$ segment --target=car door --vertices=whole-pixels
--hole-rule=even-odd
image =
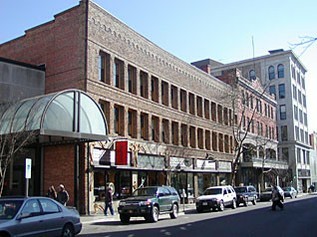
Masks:
[[[46,227],[47,226],[43,225],[43,224],[40,205],[37,199],[30,199],[32,200],[27,200],[25,204],[22,208],[20,213],[21,219],[18,219],[18,227],[16,231],[19,232],[15,235],[18,236],[45,236],[44,231],[45,233]]]
[[[163,187],[160,187],[158,190],[158,196],[160,208],[161,211],[165,211],[170,210],[171,207],[170,206],[169,199],[171,194],[169,190]]]
[[[223,195],[224,203],[225,205],[229,205],[230,201],[231,203],[230,197],[231,193],[230,195],[229,191],[227,187],[224,187],[223,190]]]

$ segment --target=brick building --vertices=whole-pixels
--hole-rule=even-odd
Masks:
[[[74,199],[73,203],[79,207],[81,213],[89,213],[94,200],[103,198],[102,192],[107,183],[113,183],[117,199],[124,197],[139,185],[169,184],[174,186],[179,190],[185,190],[188,199],[197,195],[207,186],[228,183],[234,146],[231,127],[234,116],[227,94],[230,88],[227,84],[181,60],[152,43],[91,1],[83,0],[79,5],[55,15],[54,20],[25,31],[25,35],[0,45],[0,56],[35,65],[45,65],[46,71],[45,94],[73,88],[84,91],[100,105],[107,119],[109,140],[83,143],[75,145],[53,143],[42,148],[41,158],[50,171],[42,173],[38,194],[42,194],[52,182],[56,183],[63,179],[72,192]],[[73,166],[79,167],[80,185],[74,181]]]

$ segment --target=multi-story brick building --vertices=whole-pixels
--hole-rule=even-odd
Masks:
[[[79,205],[80,212],[88,213],[96,196],[102,197],[99,191],[108,183],[114,183],[116,197],[120,198],[130,193],[132,189],[140,185],[169,184],[180,190],[184,189],[188,198],[192,197],[202,191],[205,187],[222,183],[228,183],[234,146],[231,129],[233,114],[230,100],[224,96],[231,89],[227,84],[181,60],[152,43],[91,1],[83,0],[79,5],[55,15],[54,20],[28,30],[23,36],[0,45],[0,56],[35,65],[45,65],[46,71],[45,94],[72,88],[82,90],[99,103],[107,119],[109,140],[91,143],[81,143],[74,146],[68,143],[60,145],[54,143],[41,147],[40,157],[44,167],[49,168],[49,172],[40,172],[41,183],[33,193],[42,195],[51,183],[66,182],[73,197],[73,204]],[[80,182],[74,182],[74,175],[79,175]],[[81,170],[77,173],[73,173],[74,167]]]
[[[290,168],[290,174],[285,180],[286,183],[295,187],[300,191],[306,191],[311,182],[310,167],[310,163],[308,131],[306,98],[305,77],[306,69],[294,53],[290,50],[286,51],[282,50],[269,51],[270,54],[236,62],[224,64],[211,60],[209,67],[212,74],[222,70],[226,70],[232,68],[238,68],[242,71],[242,76],[249,79],[259,77],[262,84],[270,94],[275,95],[277,102],[277,123],[278,147],[278,153],[281,160],[287,160]]]
[[[239,170],[238,175],[240,176],[238,180],[243,183],[257,185],[260,189],[273,183],[277,183],[282,185],[282,178],[287,173],[288,167],[287,162],[280,159],[277,155],[276,120],[276,110],[277,104],[274,96],[269,95],[263,87],[259,78],[255,77],[251,80],[242,76],[242,72],[236,68],[220,70],[213,70],[212,67],[219,66],[216,62],[210,59],[207,59],[191,63],[210,74],[212,70],[213,75],[232,86],[231,100],[233,104],[233,111],[237,116],[233,133],[237,144],[236,148],[240,149],[241,153],[236,152],[237,160]]]

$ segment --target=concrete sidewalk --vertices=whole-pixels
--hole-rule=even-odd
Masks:
[[[97,214],[83,215],[82,214],[80,218],[82,223],[85,224],[93,223],[97,222],[114,221],[120,221],[119,215],[116,211],[114,215],[108,214],[106,217],[100,210]],[[195,204],[184,204],[186,205],[180,204],[179,213],[179,215],[183,215],[187,212],[190,212],[196,209]]]

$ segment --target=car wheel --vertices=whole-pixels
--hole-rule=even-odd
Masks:
[[[62,233],[61,237],[73,237],[75,236],[73,227],[71,226],[73,225],[67,224],[66,224],[63,229],[62,232]]]
[[[256,205],[257,201],[257,197],[255,195],[254,198],[252,202],[253,205]]]
[[[222,201],[220,201],[218,208],[219,211],[224,211],[224,202]]]
[[[232,209],[236,209],[237,206],[235,198],[234,200],[233,198],[232,203],[231,205]]]
[[[157,222],[159,218],[159,211],[158,207],[154,206],[152,207],[152,211],[147,220],[150,222]]]
[[[178,215],[178,206],[175,204],[173,204],[172,209],[172,213],[170,213],[170,217],[173,219],[176,219]]]
[[[124,224],[128,224],[130,220],[130,217],[126,215],[121,214],[120,217],[120,221]]]

